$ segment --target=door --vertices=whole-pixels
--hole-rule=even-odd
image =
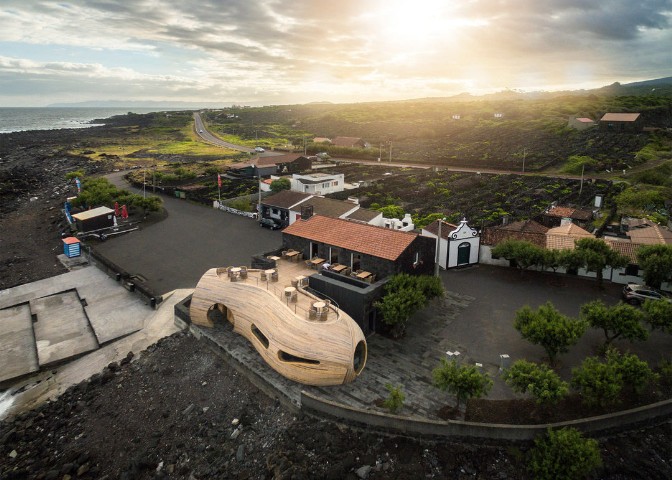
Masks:
[[[462,265],[469,264],[470,256],[471,244],[468,242],[462,242],[458,247],[457,266]]]

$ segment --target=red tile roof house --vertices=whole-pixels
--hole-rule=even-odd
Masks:
[[[629,265],[622,269],[617,269],[612,272],[611,279],[613,282],[622,284],[633,283],[643,284],[643,271],[639,268],[637,254],[638,250],[643,246],[650,245],[668,245],[672,244],[672,233],[668,228],[659,225],[647,219],[627,218],[622,221],[626,237],[605,237],[605,241],[615,250],[629,258],[630,262]],[[663,290],[672,291],[672,284],[664,283],[661,287]]]
[[[554,205],[549,208],[541,215],[540,222],[547,227],[552,228],[559,226],[564,223],[571,222],[576,224],[584,228],[588,228],[594,217],[592,211],[566,206]]]
[[[324,259],[331,264],[339,263],[346,266],[352,271],[362,270],[373,274],[377,277],[371,285],[350,276],[322,270],[308,279],[310,288],[329,298],[356,320],[365,333],[375,331],[376,313],[373,303],[382,296],[384,284],[390,276],[399,273],[422,274],[433,274],[435,251],[435,240],[415,233],[398,231],[351,221],[315,215],[307,219],[298,220],[283,231],[283,249],[292,249],[302,252],[304,258],[310,259],[316,257]]]
[[[593,120],[589,118],[581,117],[576,117],[570,116],[568,120],[568,126],[577,130],[585,130],[597,126],[597,123]]]
[[[638,133],[644,130],[644,126],[643,119],[640,113],[607,113],[599,120],[599,127],[600,131],[611,132],[623,132]]]

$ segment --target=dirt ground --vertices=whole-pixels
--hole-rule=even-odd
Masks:
[[[63,396],[21,416],[0,422],[0,478],[70,479],[75,478],[183,478],[188,479],[227,478],[243,479],[440,478],[529,479],[524,469],[526,446],[491,447],[453,442],[423,442],[360,431],[329,422],[310,419],[285,409],[226,366],[224,361],[189,335],[177,334],[156,344],[138,357],[108,366],[103,372],[67,391]],[[63,179],[66,172],[85,167],[89,174],[105,171],[105,164],[89,165],[82,158],[65,155],[63,146],[81,141],[82,136],[95,136],[95,128],[88,132],[35,132],[0,136],[0,290],[64,272],[54,257],[62,248],[60,240],[64,225],[59,212],[63,200],[74,188]],[[672,479],[672,421],[661,425],[600,439],[604,467],[595,478],[612,479]]]

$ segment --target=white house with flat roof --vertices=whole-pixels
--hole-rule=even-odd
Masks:
[[[343,191],[345,183],[343,174],[310,173],[312,174],[293,174],[291,180],[291,190],[299,192],[317,195],[325,195]]]

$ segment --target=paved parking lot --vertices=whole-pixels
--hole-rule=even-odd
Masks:
[[[169,215],[165,220],[99,244],[96,248],[99,252],[130,273],[141,275],[158,293],[165,293],[177,288],[194,288],[198,280],[209,268],[233,265],[249,265],[252,255],[279,248],[282,240],[281,233],[260,227],[256,220],[227,213],[186,201],[161,195]]]

